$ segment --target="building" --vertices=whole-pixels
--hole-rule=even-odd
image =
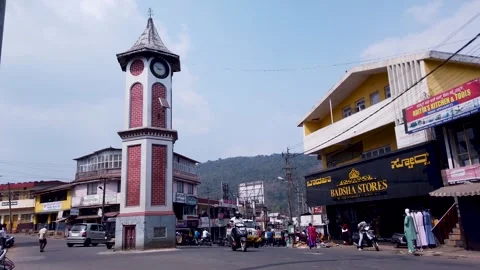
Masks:
[[[34,182],[26,182],[6,184],[0,185],[0,202],[1,200],[0,210],[1,224],[7,225],[7,228],[13,232],[20,232],[26,230],[33,230],[36,222],[34,218],[35,206],[35,193],[39,190],[54,186],[65,184],[60,181],[36,181]],[[12,218],[12,224],[10,224],[10,215],[9,206],[11,206]],[[9,190],[10,189],[11,199],[9,204]]]
[[[326,206],[330,232],[333,236],[339,236],[339,226],[346,223],[355,229],[357,223],[364,220],[374,223],[376,231],[383,237],[389,237],[396,232],[403,232],[403,214],[405,208],[416,209],[430,209],[432,216],[438,219],[444,215],[452,204],[452,199],[443,199],[433,200],[428,193],[443,186],[440,171],[445,165],[442,161],[442,144],[436,138],[436,132],[429,128],[413,133],[407,132],[404,125],[404,108],[426,99],[450,88],[476,78],[480,75],[478,58],[464,55],[456,55],[443,67],[419,83],[420,79],[453,54],[434,51],[428,51],[361,65],[348,70],[341,80],[303,117],[299,124],[304,129],[304,148],[306,154],[316,155],[324,169],[306,176],[307,200],[308,207]]]
[[[439,231],[439,240],[446,244],[464,247],[468,249],[480,250],[480,234],[477,229],[480,213],[480,160],[480,69],[476,73],[472,71],[472,76],[456,81],[459,84],[452,88],[434,95],[427,99],[405,108],[404,112],[405,118],[405,129],[412,134],[425,129],[431,129],[436,136],[437,141],[443,144],[442,153],[442,176],[445,187],[429,192],[431,196],[439,198],[452,198],[456,207],[451,207],[439,224],[447,226],[446,230]],[[454,228],[457,222],[460,230]],[[477,77],[467,82],[464,81],[473,77]]]
[[[176,228],[197,228],[198,224],[197,206],[198,202],[197,194],[198,190],[197,186],[200,184],[196,169],[196,165],[200,162],[174,152],[173,157],[173,208],[176,218]]]
[[[117,54],[117,59],[126,76],[125,101],[125,118],[124,129],[118,133],[122,140],[122,158],[125,162],[121,174],[121,189],[120,212],[116,221],[116,249],[135,249],[170,248],[176,246],[175,234],[176,224],[176,217],[173,211],[173,146],[178,137],[177,131],[173,129],[172,120],[172,73],[180,71],[180,57],[166,48],[157,32],[152,18],[148,18],[146,29],[131,48],[125,52]]]
[[[71,204],[72,210],[76,216],[76,222],[101,222],[104,188],[105,186],[105,217],[114,217],[119,213],[120,207],[120,184],[122,164],[122,149],[108,147],[78,158],[74,159],[77,163],[77,170],[75,176],[75,180],[71,182],[72,194]]]
[[[72,200],[72,185],[69,183],[55,186],[40,190],[35,193],[35,229],[37,230],[41,227],[45,226],[50,230],[57,230],[64,231],[66,221],[70,218],[70,211]]]
[[[234,215],[238,208],[234,201],[224,200],[218,200],[206,198],[198,198],[198,211],[199,215],[196,217],[198,221],[198,229],[210,229],[211,234],[213,239],[217,239],[226,237],[226,228],[229,221]]]

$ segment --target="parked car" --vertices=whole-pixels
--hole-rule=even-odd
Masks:
[[[86,247],[91,246],[89,245],[96,246],[99,244],[105,244],[106,241],[105,236],[105,229],[103,225],[95,223],[80,223],[72,226],[72,227],[68,234],[67,241],[67,246],[72,247],[75,245],[82,245]]]

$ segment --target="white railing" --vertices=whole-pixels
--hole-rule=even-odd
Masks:
[[[187,173],[193,174],[197,174],[196,169],[195,167],[183,164],[176,162],[173,163],[174,166],[172,167],[176,170],[178,170]]]
[[[352,115],[331,124],[308,135],[304,136],[304,150],[308,154],[313,153],[330,146],[344,141],[380,127],[395,122],[395,111],[392,103],[390,104],[374,115],[361,123],[357,125],[356,124],[358,123],[392,100],[389,98]],[[356,126],[348,131],[345,131],[355,125]]]

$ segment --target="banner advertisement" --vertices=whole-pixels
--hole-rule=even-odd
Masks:
[[[476,113],[480,111],[480,79],[475,79],[464,84],[434,96],[423,101],[408,107],[403,110],[405,130],[408,133],[412,133],[432,127],[463,117]]]
[[[52,211],[61,210],[62,202],[60,201],[56,201],[58,202],[52,202],[44,203],[42,204],[43,208],[43,211]]]

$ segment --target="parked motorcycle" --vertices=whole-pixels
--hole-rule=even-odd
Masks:
[[[240,249],[244,252],[248,251],[247,250],[247,228],[244,224],[240,223],[237,223],[231,233],[230,236],[231,247],[233,251],[237,251],[235,250]]]
[[[362,246],[360,247],[358,246],[359,238],[360,240],[359,233],[353,233],[352,239],[354,244],[357,248],[372,247],[374,247],[377,251],[381,250],[379,248],[377,236],[375,234],[370,225],[366,225],[365,228],[364,236],[362,240]]]
[[[10,248],[14,246],[15,240],[14,236],[6,235],[5,246],[5,248]]]
[[[207,238],[203,238],[198,241],[198,245],[203,246],[205,245],[212,246],[212,241],[211,243],[210,237],[205,237]]]
[[[14,262],[10,260],[10,259],[6,257],[7,249],[1,249],[0,252],[0,270],[11,270],[15,268]]]

